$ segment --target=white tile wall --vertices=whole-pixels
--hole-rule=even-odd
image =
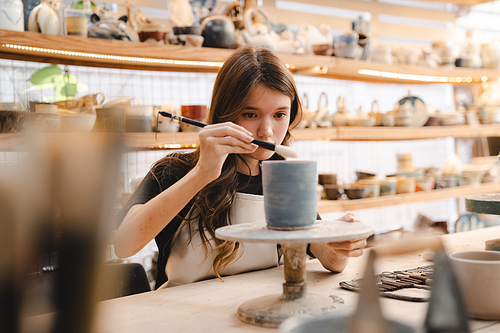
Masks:
[[[347,182],[352,181],[356,170],[373,172],[380,176],[396,172],[396,154],[412,152],[415,167],[442,167],[446,159],[455,152],[455,139],[449,138],[436,140],[397,141],[389,142],[324,142],[302,141],[293,143],[303,158],[317,160],[319,173],[337,173],[340,180]],[[213,85],[216,77],[215,73],[195,73],[140,71],[72,66],[61,66],[77,76],[78,82],[86,84],[90,91],[81,92],[77,95],[101,92],[106,96],[105,102],[122,97],[136,97],[144,104],[158,105],[171,100],[177,107],[187,104],[209,104]],[[398,100],[408,94],[408,90],[436,108],[446,112],[453,109],[453,87],[447,84],[433,85],[377,84],[296,75],[295,80],[301,97],[305,92],[308,97],[310,110],[316,110],[321,92],[325,92],[328,97],[328,107],[331,114],[336,112],[336,102],[339,96],[345,96],[347,109],[356,113],[360,105],[366,113],[370,111],[373,100],[377,99],[382,113],[392,109]],[[362,220],[374,226],[377,231],[387,230],[395,226],[411,227],[418,213],[422,213],[435,220],[453,220],[457,213],[456,199],[446,200],[372,209],[360,210],[356,213]],[[0,59],[0,101],[19,101],[25,104],[31,100],[39,101],[53,99],[54,92],[49,89],[32,92],[25,91],[32,86],[27,80],[35,70],[48,66],[44,64]],[[122,167],[126,181],[145,174],[153,163],[170,151],[148,151],[146,152],[131,152],[124,154]],[[0,166],[19,161],[18,152],[0,152]],[[459,145],[459,153],[467,158],[470,151],[467,143]],[[324,218],[335,218],[343,213],[325,214]],[[130,186],[126,183],[126,191],[130,191]]]

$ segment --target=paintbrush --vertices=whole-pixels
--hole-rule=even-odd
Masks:
[[[298,158],[298,152],[294,149],[290,147],[282,145],[276,145],[272,143],[254,139],[251,143],[253,143],[261,147],[269,150],[274,151],[278,154],[286,158]],[[159,111],[159,114],[163,116],[175,119],[181,122],[187,123],[202,128],[208,125],[185,117],[174,114],[164,111]]]

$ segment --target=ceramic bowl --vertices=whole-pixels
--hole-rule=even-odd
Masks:
[[[333,46],[330,44],[315,44],[317,45],[312,45],[313,51],[315,55],[324,55],[329,56],[332,54],[333,50]]]
[[[500,277],[500,251],[463,251],[452,253],[449,257],[461,289],[470,317],[477,319],[490,320],[500,320],[500,314]]]
[[[25,120],[24,127],[29,131],[55,132],[59,132],[61,125],[61,116],[56,113],[25,113]]]
[[[362,185],[358,186],[351,186],[350,188],[346,188],[345,191],[346,194],[349,199],[360,199],[365,198],[370,194],[370,190],[369,187]]]
[[[364,172],[360,171],[356,171],[356,175],[358,180],[370,178],[374,178],[376,175],[372,173]]]
[[[96,119],[96,114],[60,114],[60,131],[65,132],[89,132],[93,129]]]
[[[319,174],[318,177],[318,183],[321,185],[333,185],[337,184],[337,175],[335,174]]]
[[[394,177],[390,177],[380,181],[380,194],[381,196],[390,195],[395,195],[397,192],[397,179]]]
[[[341,198],[344,193],[344,189],[342,186],[336,185],[324,185],[324,191],[327,199],[330,200],[336,200]]]

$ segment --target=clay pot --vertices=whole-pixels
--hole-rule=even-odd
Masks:
[[[500,288],[500,252],[496,251],[464,251],[453,253],[449,256],[462,292],[471,318],[489,320],[499,320],[500,318]]]
[[[201,122],[206,123],[206,112],[207,108],[206,105],[181,105],[181,116],[192,119]],[[200,131],[201,128],[182,122],[181,125],[181,131],[186,132],[193,132]]]
[[[312,226],[316,220],[317,216],[317,163],[314,161],[263,161],[262,166],[263,190],[266,221],[269,228],[280,229],[289,229],[306,228]]]

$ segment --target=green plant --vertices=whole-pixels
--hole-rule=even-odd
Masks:
[[[57,101],[61,101],[74,99],[77,92],[83,91],[87,91],[90,89],[87,85],[77,82],[76,76],[72,74],[66,69],[64,71],[55,65],[52,65],[38,70],[32,74],[28,80],[35,85],[25,91],[34,91],[46,89],[54,89],[56,95],[51,97]],[[47,99],[48,95],[44,97]]]

